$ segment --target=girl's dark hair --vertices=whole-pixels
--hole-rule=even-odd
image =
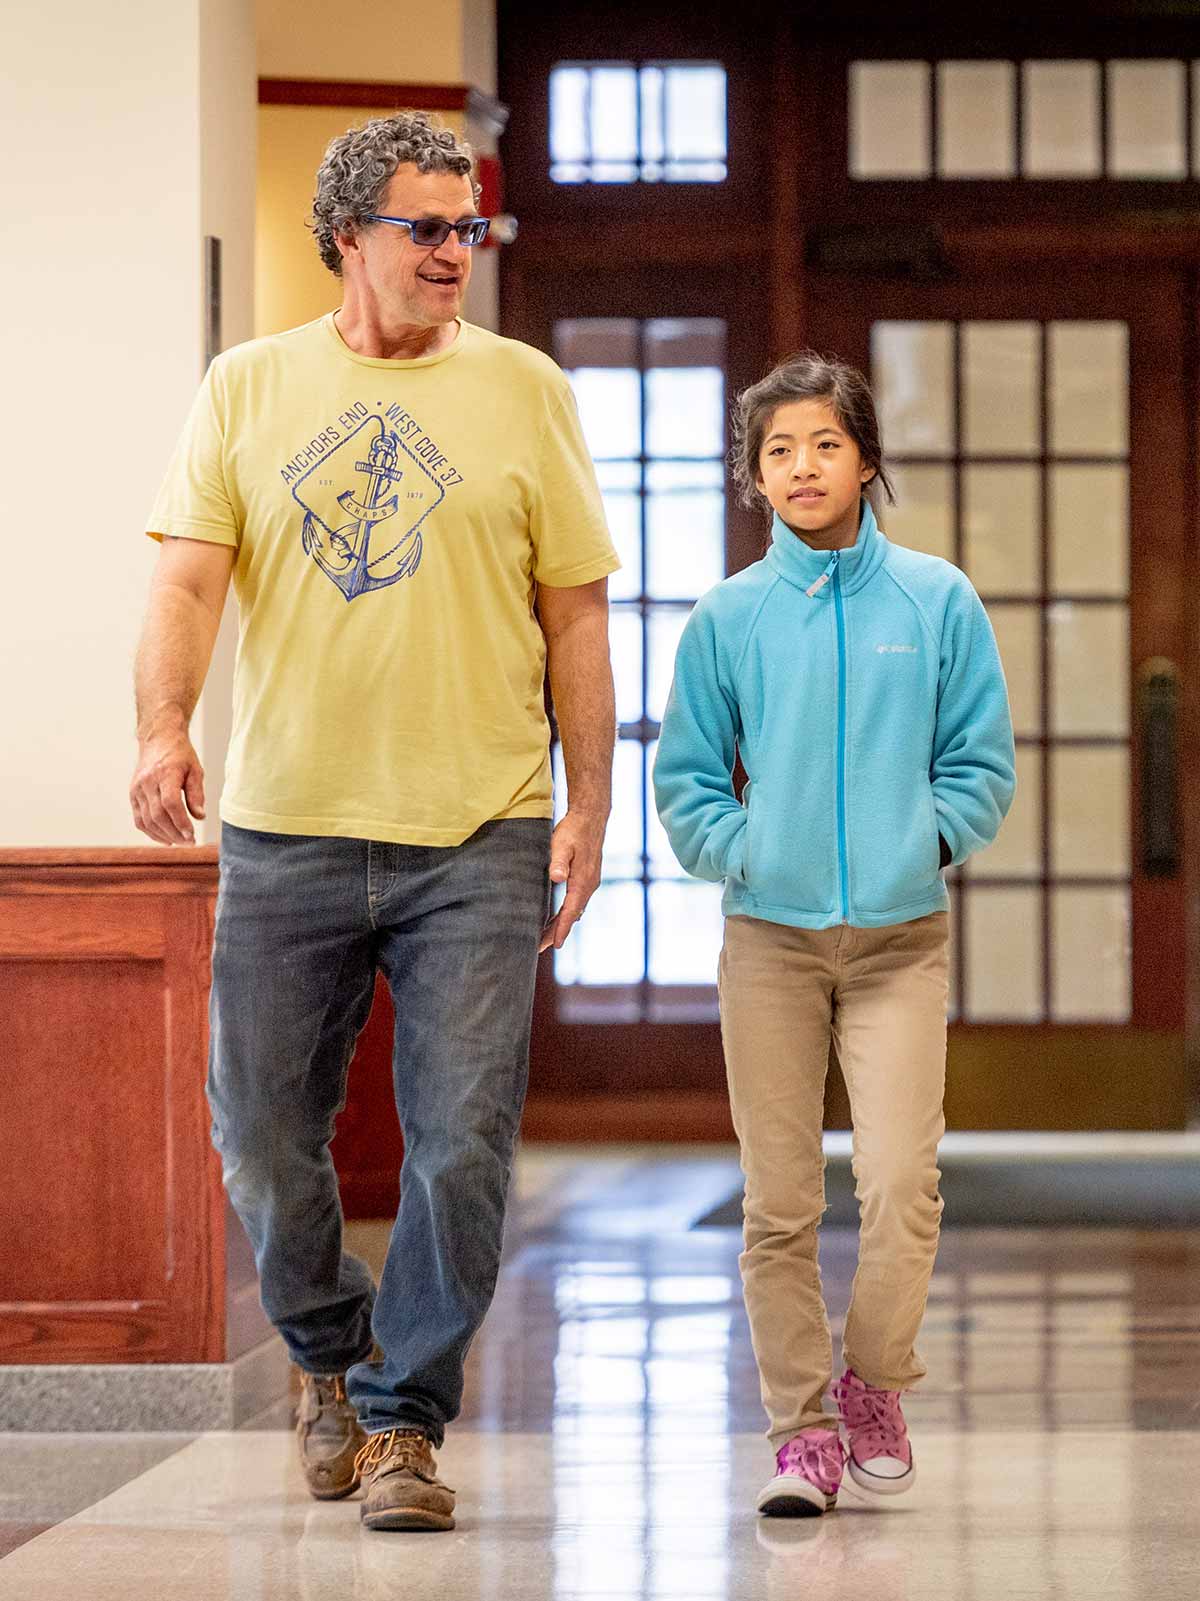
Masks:
[[[752,509],[766,500],[757,486],[760,450],[770,421],[779,407],[795,401],[822,400],[829,402],[839,423],[859,448],[864,464],[875,469],[875,476],[863,489],[874,502],[878,486],[891,504],[897,499],[883,459],[883,447],[874,401],[864,375],[850,364],[808,350],[786,360],[739,396],[734,410],[731,466],[743,503]]]

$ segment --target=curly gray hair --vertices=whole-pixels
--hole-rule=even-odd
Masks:
[[[343,273],[337,234],[351,235],[383,202],[383,195],[399,164],[413,163],[420,172],[445,172],[471,178],[475,204],[479,203],[480,187],[473,179],[473,153],[470,146],[458,139],[453,131],[420,111],[403,111],[387,117],[375,118],[336,137],[328,146],[318,171],[311,228],[323,263],[338,277]]]

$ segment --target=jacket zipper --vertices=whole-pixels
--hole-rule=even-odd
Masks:
[[[849,899],[845,769],[847,705],[845,625],[838,553],[834,552],[831,562],[838,656],[837,803],[839,877],[841,901],[841,921],[849,922]]]

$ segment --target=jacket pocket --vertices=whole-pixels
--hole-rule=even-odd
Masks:
[[[771,797],[758,786],[745,796],[748,812],[741,873],[750,893],[761,906],[826,915],[836,904],[838,873],[833,819],[823,826],[797,798],[786,808],[771,804]]]
[[[749,884],[751,853],[752,797],[752,783],[747,780],[740,798],[745,814],[745,818],[742,833],[740,865],[736,876],[744,883]]]
[[[903,908],[928,897],[938,889],[940,865],[939,832],[931,785],[926,777],[913,786],[890,788],[874,798],[870,815],[861,819],[862,828],[856,832],[854,901],[863,912],[878,914]]]

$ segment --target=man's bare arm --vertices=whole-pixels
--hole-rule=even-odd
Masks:
[[[611,806],[611,781],[615,735],[615,706],[608,637],[607,579],[569,588],[538,587],[537,611],[547,645],[549,675],[566,770],[568,809],[553,833],[550,874],[554,882],[568,885],[563,904],[543,934],[541,949],[561,947],[599,882],[604,834]]]
[[[145,621],[135,663],[138,757],[129,795],[136,827],[151,838],[163,844],[194,843],[192,819],[204,817],[204,773],[187,731],[207,673],[236,553],[232,547],[196,540],[165,538],[154,573]]]

